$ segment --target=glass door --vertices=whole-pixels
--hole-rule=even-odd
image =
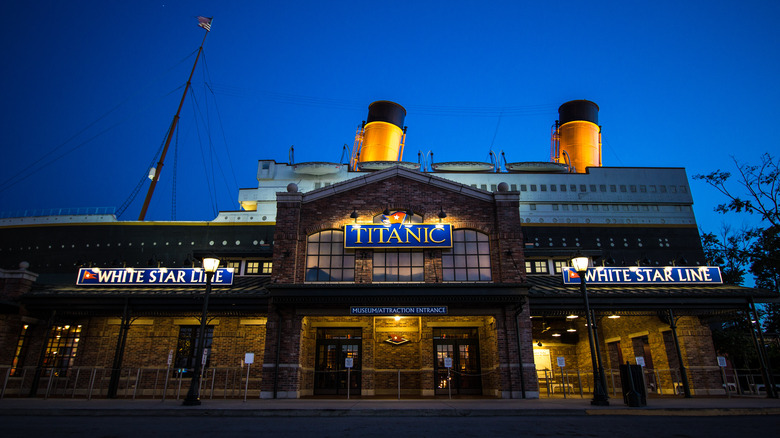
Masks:
[[[362,344],[361,329],[318,329],[315,368],[314,395],[346,395],[348,389],[350,395],[361,395],[361,350]],[[351,359],[352,367],[348,374],[346,366],[347,359]],[[349,374],[349,383],[347,380]]]
[[[451,394],[456,395],[478,395],[482,394],[481,370],[479,359],[479,348],[478,333],[476,328],[436,328],[434,332],[434,350],[436,356],[434,362],[435,384],[435,393],[443,395]],[[447,359],[451,359],[451,369],[447,368]]]

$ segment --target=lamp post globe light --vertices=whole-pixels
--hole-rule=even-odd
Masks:
[[[590,260],[589,258],[578,254],[571,261],[573,267],[580,277],[580,289],[584,302],[590,349],[592,364],[594,384],[593,398],[591,401],[591,405],[605,406],[609,406],[608,396],[602,382],[603,368],[599,360],[597,364],[597,346],[595,345],[593,328],[594,324],[593,315],[590,309],[586,283],[586,275]]]
[[[205,361],[205,354],[204,350],[205,342],[205,333],[208,310],[208,301],[211,290],[211,280],[219,265],[219,259],[212,257],[205,257],[203,260],[203,268],[206,274],[206,288],[204,298],[197,344],[195,351],[195,361],[192,379],[187,395],[183,402],[183,406],[195,406],[201,404],[199,390],[200,392],[200,377],[202,366]],[[197,356],[200,352],[200,357]]]

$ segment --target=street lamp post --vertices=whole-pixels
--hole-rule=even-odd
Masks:
[[[586,283],[586,275],[590,260],[584,256],[575,256],[572,260],[572,265],[579,275],[580,279],[580,288],[584,302],[590,349],[592,363],[594,386],[593,398],[591,401],[591,405],[605,406],[609,406],[608,396],[602,384],[603,369],[600,363],[597,363],[597,353],[593,330],[594,324],[593,315],[590,309]]]
[[[208,301],[211,290],[211,280],[219,265],[219,259],[210,257],[203,258],[203,268],[206,274],[206,287],[203,304],[201,320],[197,344],[196,349],[194,369],[191,383],[186,397],[183,403],[184,406],[195,406],[201,404],[199,392],[200,388],[200,375],[204,359],[205,339],[205,332],[207,320],[208,308]]]

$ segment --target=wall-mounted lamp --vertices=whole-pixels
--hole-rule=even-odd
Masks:
[[[357,211],[356,210],[352,210],[354,211],[350,214],[350,219],[351,217],[354,221],[354,223],[357,223],[358,215]]]
[[[440,211],[437,215],[439,219],[439,222],[442,222],[442,218],[443,219],[447,217],[447,214],[444,212],[442,207],[440,207]]]

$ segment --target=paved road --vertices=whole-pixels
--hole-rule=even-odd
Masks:
[[[674,416],[576,416],[508,417],[350,417],[333,418],[311,417],[297,418],[285,417],[263,418],[231,417],[208,418],[200,417],[107,417],[27,416],[3,417],[2,436],[9,438],[31,438],[44,436],[93,438],[209,437],[271,437],[275,438],[310,437],[326,438],[405,437],[465,438],[472,437],[610,437],[621,436],[634,438],[681,437],[731,438],[740,437],[776,437],[780,428],[780,416],[764,415],[760,416],[726,416],[704,417]]]

